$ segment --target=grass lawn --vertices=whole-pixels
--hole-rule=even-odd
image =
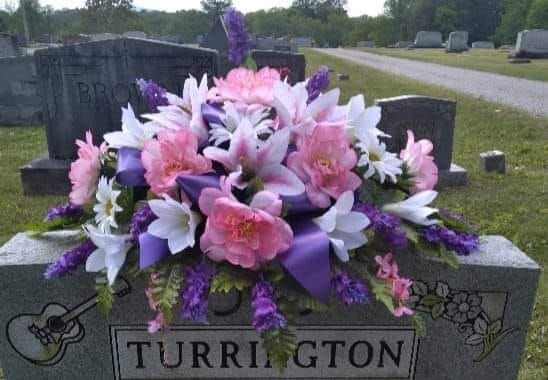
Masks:
[[[405,94],[419,94],[449,98],[458,100],[458,111],[454,158],[455,162],[467,168],[470,174],[470,184],[464,188],[443,191],[439,202],[457,211],[463,212],[479,224],[483,233],[506,235],[531,256],[544,268],[548,266],[548,235],[546,231],[548,220],[548,119],[536,118],[517,111],[473,99],[436,87],[428,86],[403,78],[390,75],[318,53],[307,50],[308,68],[311,72],[321,64],[327,64],[338,72],[348,73],[352,80],[333,84],[341,87],[344,102],[352,95],[362,91],[370,104],[374,99]],[[18,167],[46,150],[44,130],[40,128],[0,128],[0,170],[2,174],[0,186],[2,217],[0,221],[0,245],[13,234],[24,229],[24,225],[32,220],[42,218],[47,206],[63,200],[55,197],[26,197],[22,196]],[[534,313],[534,319],[531,324],[520,378],[530,380],[548,378],[548,277],[543,273]],[[498,148],[507,154],[508,175],[491,175],[481,174],[478,169],[479,152]]]
[[[548,81],[548,59],[532,60],[531,64],[509,64],[507,58],[508,52],[504,52],[496,50],[474,49],[460,54],[454,53],[446,53],[444,49],[417,49],[413,50],[381,48],[375,49],[369,49],[361,48],[356,50],[366,51],[370,53],[433,63],[462,68],[490,72],[510,76],[542,81]]]
[[[512,109],[477,100],[437,87],[425,85],[418,82],[388,74],[312,51],[306,51],[308,71],[313,72],[320,64],[326,64],[336,71],[350,74],[350,81],[337,82],[332,78],[332,85],[342,88],[343,101],[358,93],[364,93],[370,105],[375,99],[407,94],[425,95],[455,99],[458,104],[453,161],[469,170],[469,185],[463,188],[445,190],[440,194],[439,203],[463,213],[479,224],[482,234],[497,234],[506,236],[533,258],[544,268],[548,268],[548,119],[534,117]],[[548,277],[544,270],[541,279],[532,323],[529,328],[527,347],[523,360],[520,380],[548,379]],[[508,174],[504,175],[479,173],[479,152],[498,149],[506,153]]]

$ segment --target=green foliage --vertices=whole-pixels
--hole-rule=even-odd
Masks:
[[[263,341],[263,348],[265,349],[268,358],[272,365],[282,374],[285,370],[289,359],[295,354],[297,346],[296,336],[292,331],[287,328],[281,328],[265,332],[260,335]]]
[[[96,277],[96,282],[95,287],[97,295],[96,297],[97,301],[97,307],[100,312],[104,317],[108,316],[113,307],[114,301],[114,296],[112,288],[109,286],[107,278],[105,272],[99,272]]]
[[[395,309],[394,307],[394,303],[392,295],[391,288],[386,282],[381,281],[371,278],[370,281],[372,288],[372,290],[375,295],[376,300],[384,304],[389,311],[393,313]]]
[[[26,232],[31,236],[37,236],[46,232],[67,229],[80,229],[82,223],[85,218],[86,217],[80,218],[61,217],[49,221],[41,220],[33,221],[29,223],[24,227]]]
[[[404,199],[405,195],[406,194],[396,188],[390,186],[390,184],[386,183],[384,185],[375,180],[371,179],[364,179],[362,187],[361,186],[359,197],[362,202],[374,203],[376,206],[381,207],[387,204],[392,203],[398,202]]]
[[[527,28],[532,29],[548,29],[548,0],[533,0],[527,15],[526,24]]]
[[[421,314],[417,313],[415,313],[412,317],[412,325],[416,332],[418,337],[421,338],[426,336],[427,330],[425,319],[423,318]]]
[[[155,304],[164,315],[168,324],[171,322],[173,315],[173,308],[178,302],[180,289],[182,284],[183,276],[181,264],[170,263],[169,265],[165,265],[157,269],[156,272],[158,275],[158,281],[152,284],[152,297]]]
[[[219,267],[219,272],[212,278],[210,291],[217,293],[227,293],[234,289],[241,291],[249,287],[253,284],[254,278],[250,272],[243,269],[225,265]]]
[[[421,238],[415,245],[415,248],[418,254],[421,255],[439,260],[446,264],[450,267],[454,269],[458,269],[459,265],[458,260],[455,254],[449,251],[442,245],[435,245],[428,242]]]

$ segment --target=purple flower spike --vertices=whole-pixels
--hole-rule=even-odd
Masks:
[[[391,247],[398,249],[405,249],[408,244],[406,233],[400,229],[401,221],[398,217],[381,211],[373,205],[368,203],[359,203],[354,206],[354,210],[364,213],[369,219],[371,223],[370,228],[373,228],[375,232],[382,236]]]
[[[353,279],[346,272],[340,271],[332,277],[332,287],[339,298],[345,305],[360,304],[366,304],[370,303],[369,291],[366,285],[362,281]]]
[[[287,321],[283,315],[278,310],[276,303],[274,289],[272,285],[264,281],[259,281],[253,286],[252,293],[251,308],[252,306],[252,326],[259,332],[263,332],[287,326]]]
[[[166,89],[160,86],[152,80],[146,81],[143,79],[138,79],[136,82],[146,103],[148,107],[151,112],[158,112],[157,106],[165,106],[169,105],[167,97],[167,93]]]
[[[91,240],[86,240],[84,243],[72,249],[67,251],[55,262],[49,265],[44,274],[44,278],[49,279],[63,277],[69,273],[75,271],[79,266],[84,264],[92,252],[97,248]]]
[[[135,212],[130,221],[129,232],[132,237],[132,241],[135,245],[139,243],[139,236],[143,233],[147,231],[148,227],[157,217],[152,211],[147,203],[136,212]]]
[[[479,240],[478,236],[466,233],[460,233],[441,226],[434,225],[422,229],[423,237],[429,242],[435,244],[442,244],[449,250],[454,251],[457,255],[466,256],[479,249]]]
[[[68,204],[59,205],[49,208],[49,209],[45,218],[45,221],[51,221],[58,218],[65,218],[63,217],[72,218],[78,218],[84,214],[84,209],[80,206],[67,203]]]
[[[330,82],[329,77],[329,71],[327,66],[322,65],[311,78],[307,81],[306,87],[308,94],[308,103],[310,103],[318,97],[322,91],[323,91],[328,87]]]
[[[231,63],[238,65],[242,64],[249,51],[250,45],[250,40],[245,23],[245,19],[242,13],[232,8],[229,8],[224,15],[224,22],[228,32],[229,42],[229,48],[228,57]]]
[[[187,267],[184,272],[184,280],[183,287],[181,291],[182,308],[181,317],[200,323],[207,323],[206,315],[208,307],[208,298],[211,278],[215,275],[215,270],[207,265],[207,263],[203,262],[195,267]]]

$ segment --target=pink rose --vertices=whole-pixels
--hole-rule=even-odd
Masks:
[[[346,131],[340,126],[327,123],[319,123],[308,133],[303,134],[299,141],[299,150],[288,155],[287,165],[305,184],[307,196],[314,205],[325,209],[331,205],[330,197],[337,199],[346,191],[355,191],[361,184],[361,178],[351,170],[356,166],[357,160],[356,152],[350,147],[350,142]]]
[[[86,141],[76,140],[78,159],[71,164],[71,168],[69,174],[69,178],[72,185],[72,190],[69,195],[70,202],[75,205],[84,205],[89,202],[96,189],[101,167],[101,158],[108,148],[104,141],[99,147],[93,145],[93,137],[91,131],[86,131]]]
[[[208,94],[208,99],[218,102],[231,101],[237,103],[242,103],[250,105],[254,104],[271,105],[273,100],[273,91],[274,83],[280,80],[280,75],[277,70],[266,67],[256,72],[243,68],[237,68],[232,70],[227,74],[226,79],[214,78],[215,87],[211,88]]]
[[[211,259],[215,261],[226,260],[232,264],[255,270],[265,263],[272,261],[276,256],[289,248],[293,239],[293,233],[289,225],[281,217],[282,203],[276,194],[266,191],[257,192],[249,206],[240,202],[233,197],[223,178],[223,190],[212,188],[207,188],[203,190],[199,199],[200,210],[208,217],[205,230],[200,239],[200,248]]]
[[[165,131],[159,132],[156,139],[151,139],[145,142],[141,157],[142,162],[146,171],[145,176],[147,183],[151,186],[151,190],[157,195],[161,195],[168,192],[176,186],[176,178],[181,175],[185,175],[194,174],[198,175],[211,171],[212,168],[210,160],[197,153],[198,147],[198,141],[196,136],[190,129],[182,128],[176,131]]]
[[[408,140],[406,148],[400,152],[400,158],[405,162],[409,172],[413,178],[412,177],[414,185],[410,190],[412,195],[425,190],[432,190],[438,182],[438,169],[434,161],[434,159],[430,154],[433,149],[433,144],[428,140],[424,139],[415,143],[415,138],[413,132],[409,130],[407,130]]]

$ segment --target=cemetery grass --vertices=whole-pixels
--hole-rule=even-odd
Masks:
[[[336,71],[331,76],[332,86],[341,88],[344,103],[352,94],[363,93],[369,105],[376,99],[408,94],[424,95],[454,99],[458,102],[453,161],[469,170],[469,183],[466,187],[444,190],[439,197],[439,204],[465,214],[478,225],[482,234],[504,235],[539,263],[542,268],[548,268],[548,235],[546,231],[548,224],[548,119],[535,117],[515,110],[455,93],[438,87],[430,86],[402,77],[391,75],[340,59],[306,50],[308,75],[323,63]],[[529,330],[526,349],[521,367],[520,380],[543,380],[548,378],[548,277],[544,269],[541,275],[533,317]],[[479,168],[479,153],[498,148],[506,153],[507,175],[480,173]],[[348,73],[351,80],[339,82],[335,80],[335,73]]]
[[[463,53],[446,53],[444,49],[418,49],[412,50],[380,48],[373,49],[363,48],[355,49],[370,53],[394,57],[433,63],[467,69],[489,72],[504,75],[540,81],[548,81],[548,59],[543,59],[531,60],[531,64],[510,64],[507,59],[508,51],[504,51],[480,49],[473,49]]]

